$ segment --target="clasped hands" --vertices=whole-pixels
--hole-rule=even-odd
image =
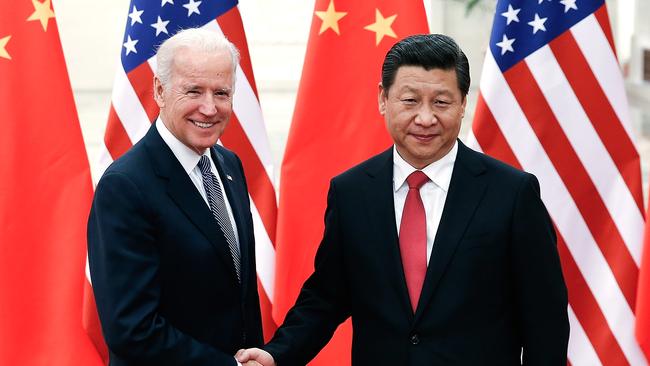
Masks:
[[[245,366],[277,366],[272,356],[267,352],[258,348],[251,348],[249,349],[241,349],[234,355],[238,362]]]

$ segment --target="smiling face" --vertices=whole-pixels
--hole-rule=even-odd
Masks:
[[[466,102],[458,86],[456,73],[454,69],[449,70],[437,69],[426,70],[420,66],[400,66],[396,73],[394,82],[387,91],[379,84],[379,110],[384,117],[390,134],[401,157],[414,167],[420,169],[440,159],[451,150],[458,136]]]
[[[154,89],[155,99],[160,109],[161,120],[173,135],[184,144],[199,154],[203,153],[206,149],[214,145],[223,133],[232,113],[232,101],[234,81],[232,58],[228,50],[224,49],[216,52],[206,52],[182,47],[177,50],[172,64],[170,78],[167,85],[163,85],[157,76],[154,80]]]

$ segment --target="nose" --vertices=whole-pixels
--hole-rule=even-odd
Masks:
[[[436,123],[437,119],[434,110],[429,105],[423,104],[419,109],[415,117],[415,123],[419,125],[427,127],[432,125]]]
[[[199,106],[199,112],[203,114],[203,115],[210,116],[215,115],[217,112],[217,104],[213,97],[212,96],[208,94],[202,98],[201,102]]]

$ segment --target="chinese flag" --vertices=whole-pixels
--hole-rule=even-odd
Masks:
[[[650,204],[646,213],[646,219],[643,251],[640,268],[636,304],[636,320],[635,329],[638,342],[647,359],[650,359],[650,218]]]
[[[61,47],[54,14],[49,0],[14,1],[0,0],[0,333],[0,365],[40,366],[101,365],[101,359],[82,327],[82,295],[86,249],[85,228],[92,195],[91,176]]]
[[[323,221],[329,180],[336,175],[389,147],[392,143],[378,110],[378,84],[381,79],[381,64],[386,53],[396,41],[409,35],[428,32],[425,12],[422,1],[384,0],[363,1],[353,0],[316,0],[305,61],[292,123],[282,165],[276,250],[276,288],[274,306],[274,317],[280,323],[295,301],[303,283],[313,271],[313,260],[323,232]],[[310,365],[350,365],[351,329],[348,321],[337,332],[332,340]]]

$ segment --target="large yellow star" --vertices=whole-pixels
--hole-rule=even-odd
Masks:
[[[51,0],[44,0],[42,3],[37,0],[31,0],[35,10],[33,14],[31,14],[27,21],[31,21],[38,20],[40,21],[43,27],[44,31],[47,31],[48,19],[56,17],[51,7]]]
[[[6,48],[6,46],[9,41],[11,37],[12,36],[7,36],[3,38],[0,38],[0,57],[8,59],[11,59],[11,57],[7,51]]]
[[[384,18],[380,11],[376,8],[376,18],[375,23],[369,25],[363,28],[376,33],[376,46],[380,43],[384,36],[389,36],[394,38],[398,38],[397,37],[391,26],[397,16],[397,13],[387,18]]]
[[[315,11],[315,15],[324,21],[322,23],[319,31],[319,35],[325,31],[330,28],[340,36],[338,21],[342,18],[347,15],[347,12],[336,12],[334,6],[333,0],[330,0],[328,7],[326,11]]]

